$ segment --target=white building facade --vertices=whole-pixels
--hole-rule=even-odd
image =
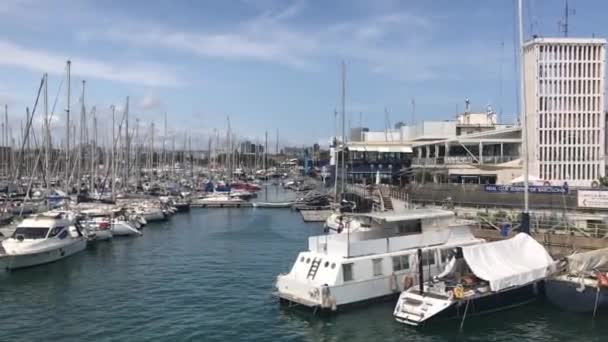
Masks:
[[[527,112],[529,173],[555,185],[561,185],[566,182],[573,186],[589,186],[596,185],[599,178],[605,176],[605,52],[606,40],[593,38],[536,38],[524,44],[525,92],[525,114]]]

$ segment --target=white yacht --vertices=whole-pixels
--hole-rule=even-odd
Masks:
[[[415,284],[418,261],[428,270],[427,277],[435,276],[448,261],[448,251],[454,247],[477,244],[485,241],[474,237],[470,231],[470,221],[457,220],[453,212],[435,209],[411,209],[398,212],[383,212],[353,215],[370,227],[369,231],[353,232],[349,230],[340,234],[330,234],[309,237],[308,250],[299,254],[290,272],[278,276],[276,282],[276,294],[281,300],[314,308],[320,308],[334,311],[345,306],[366,301],[393,298],[397,298],[402,290]],[[422,248],[422,260],[417,259],[417,250]]]
[[[62,259],[85,249],[86,245],[86,239],[76,226],[69,213],[52,211],[23,220],[18,226],[11,237],[1,241],[2,250],[0,254],[0,265],[7,270],[33,266],[51,262]]]

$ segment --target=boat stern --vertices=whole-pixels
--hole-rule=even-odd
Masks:
[[[411,289],[402,292],[398,300],[393,315],[397,322],[413,326],[418,326],[433,317],[447,309],[452,305],[453,301],[447,297],[431,293],[425,293],[421,294],[418,290]]]

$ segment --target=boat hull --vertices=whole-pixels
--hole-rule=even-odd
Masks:
[[[150,210],[152,211],[148,211],[141,214],[142,216],[148,223],[153,222],[158,222],[167,220],[167,216],[164,214],[162,210]]]
[[[141,231],[133,227],[127,223],[125,222],[116,222],[112,223],[111,228],[113,236],[125,236],[142,235]]]
[[[608,308],[608,288],[599,288],[599,297],[598,294],[598,288],[594,286],[585,286],[583,289],[578,282],[559,279],[548,279],[545,284],[546,297],[549,302],[563,310],[582,313],[588,313],[593,312],[596,307],[596,299],[597,301],[597,310],[600,312]]]
[[[542,282],[531,284],[507,290],[496,293],[492,293],[485,296],[476,297],[469,300],[465,299],[455,301],[442,311],[426,319],[416,320],[411,320],[405,317],[409,315],[403,315],[398,312],[394,314],[395,319],[401,323],[416,326],[420,326],[437,321],[455,319],[462,319],[466,314],[466,318],[509,309],[528,304],[540,298],[542,293]]]
[[[107,240],[112,239],[113,235],[111,230],[110,229],[107,229],[103,230],[99,230],[89,231],[87,234],[87,238],[91,241],[103,241]]]
[[[59,248],[38,253],[11,255],[6,255],[1,258],[2,265],[5,269],[10,270],[36,266],[57,261],[79,252],[86,248],[86,240],[82,238],[74,240],[72,243]]]

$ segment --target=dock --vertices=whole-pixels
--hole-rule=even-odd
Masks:
[[[301,214],[304,221],[305,222],[325,222],[332,212],[331,210],[299,210],[300,214]]]
[[[293,202],[245,202],[223,201],[216,201],[218,202],[202,203],[192,203],[191,206],[193,208],[290,208],[293,206]]]

